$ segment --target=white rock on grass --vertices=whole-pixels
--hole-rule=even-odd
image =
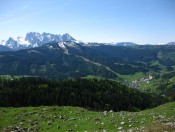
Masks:
[[[114,111],[112,110],[108,111],[111,113]]]
[[[119,124],[123,125],[126,123],[122,122]]]
[[[107,115],[107,111],[105,111],[103,113],[105,117]]]
[[[49,120],[47,124],[49,125],[52,125],[52,122],[50,121]]]
[[[131,124],[128,126],[131,127],[133,125]]]
[[[118,127],[118,130],[122,130],[124,128],[122,127]]]
[[[18,123],[21,125],[23,125],[23,122]]]

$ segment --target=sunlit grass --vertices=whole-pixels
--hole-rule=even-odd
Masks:
[[[170,123],[175,122],[175,102],[172,103],[168,103],[152,109],[139,112],[127,112],[123,111],[119,112],[108,111],[100,112],[89,111],[83,108],[78,107],[64,106],[61,107],[57,106],[48,106],[32,107],[10,108],[0,108],[0,131],[5,130],[22,129],[30,130],[33,131],[37,130],[42,131],[82,131],[111,131],[127,130],[140,131],[148,130],[149,131],[170,131],[174,129],[166,124]]]

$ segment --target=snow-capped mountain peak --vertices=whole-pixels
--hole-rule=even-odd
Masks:
[[[8,37],[10,38],[6,41],[5,47],[6,46],[10,48],[14,48],[18,47],[18,45],[17,41],[15,41],[12,37]]]
[[[75,40],[74,38],[67,33],[62,35],[62,40],[63,42]]]
[[[23,45],[28,47],[30,44],[30,42],[24,38],[22,37],[17,37],[17,40],[16,40],[19,45]]]
[[[21,49],[37,47],[43,45],[47,43],[54,42],[61,42],[74,41],[76,40],[67,33],[62,35],[56,34],[46,33],[44,32],[41,34],[37,32],[30,32],[28,33],[27,33],[25,37],[18,37],[15,39],[14,39],[11,37],[9,37],[9,39],[7,41],[3,40],[0,42],[0,45],[3,45],[8,47],[12,49],[17,49],[15,50]]]
[[[6,40],[2,40],[0,43],[0,45],[6,46],[4,45],[6,45]]]

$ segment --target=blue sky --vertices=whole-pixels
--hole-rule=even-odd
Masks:
[[[61,34],[68,33],[76,39],[84,41],[97,42],[122,42],[126,41],[139,43],[144,44],[166,43],[171,41],[175,41],[175,0],[0,0],[0,39],[6,39],[10,36],[14,37],[19,36],[25,36],[26,33],[33,31],[42,33],[43,32],[47,32],[57,34]]]

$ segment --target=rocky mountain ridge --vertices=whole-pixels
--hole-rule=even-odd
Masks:
[[[44,44],[54,42],[59,42],[74,41],[76,40],[67,33],[62,35],[57,34],[45,33],[45,32],[41,34],[36,32],[31,32],[26,34],[26,37],[18,37],[15,39],[11,37],[10,36],[8,40],[2,40],[0,43],[0,45],[2,45],[15,50],[30,48],[38,47],[43,45]]]

